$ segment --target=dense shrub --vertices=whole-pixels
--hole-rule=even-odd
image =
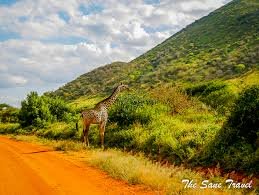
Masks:
[[[66,120],[68,118],[67,114],[71,112],[71,110],[63,100],[59,98],[55,98],[45,97],[43,95],[43,97],[48,104],[49,105],[49,109],[51,113],[55,118],[55,119],[59,121],[64,120]]]
[[[21,105],[22,105],[20,110],[19,117],[21,125],[25,127],[26,126],[34,125],[35,126],[41,127],[45,125],[45,123],[52,120],[52,116],[50,112],[49,108],[47,104],[44,100],[44,99],[39,96],[38,96],[37,92],[30,92],[32,93],[28,94],[26,100],[22,101]]]
[[[258,164],[259,158],[258,142],[259,128],[259,85],[253,86],[243,91],[235,102],[235,106],[226,122],[221,129],[217,134],[214,140],[210,143],[205,148],[201,156],[197,156],[196,160],[202,164],[209,165],[218,163],[226,169],[233,169],[241,171],[245,171],[259,173],[259,168]]]
[[[31,92],[23,102],[22,100],[22,106],[20,110],[19,115],[20,122],[23,127],[30,126],[32,125],[38,127],[42,127],[46,126],[48,122],[59,121],[66,120],[64,119],[70,118],[66,115],[68,115],[70,110],[63,100],[56,98],[52,98],[45,96],[40,96],[35,92]]]
[[[6,104],[0,104],[0,122],[3,123],[14,123],[18,122],[18,115],[19,109],[12,107]]]
[[[217,81],[212,81],[210,82],[198,84],[191,86],[186,89],[187,94],[195,96],[206,96],[210,94],[212,92],[217,91],[223,89],[227,86],[225,83]]]
[[[118,129],[120,128],[110,129],[109,127],[109,132],[106,133],[106,144],[110,147],[112,147],[132,149],[134,148],[134,143],[133,145],[134,139],[134,131],[133,133],[132,129]]]
[[[135,123],[147,124],[151,119],[152,115],[148,112],[148,109],[144,109],[148,106],[146,105],[150,105],[154,104],[154,101],[146,97],[132,93],[131,94],[123,95],[119,97],[116,101],[116,102],[110,111],[109,116],[109,118],[111,122],[115,122],[120,126],[127,126],[132,124]]]
[[[235,99],[236,101],[237,96],[231,89],[226,87],[220,90],[218,90],[211,92],[208,96],[201,98],[204,102],[212,107],[218,111],[219,113],[228,115],[234,105]]]
[[[236,136],[242,137],[250,143],[254,143],[254,145],[257,138],[257,134],[259,133],[259,85],[255,85],[245,90],[240,96],[236,102],[236,106],[228,120],[228,125],[233,128],[234,128],[236,132]]]

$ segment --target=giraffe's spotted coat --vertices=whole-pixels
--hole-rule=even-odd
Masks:
[[[101,144],[103,148],[104,144],[104,138],[105,128],[108,118],[108,110],[110,106],[114,103],[117,98],[119,93],[124,90],[129,88],[127,87],[129,86],[125,85],[122,84],[115,88],[115,89],[113,93],[107,98],[96,104],[94,108],[92,109],[86,110],[81,113],[82,114],[83,122],[83,131],[84,143],[89,146],[88,133],[89,129],[91,124],[99,124],[100,134]]]

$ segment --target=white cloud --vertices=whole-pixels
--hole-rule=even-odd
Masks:
[[[27,83],[27,79],[25,79],[25,78],[21,76],[11,75],[10,77],[10,81],[15,84],[18,85],[25,85]]]
[[[162,1],[158,4],[146,4],[140,0],[130,1],[126,0],[120,1],[115,0],[103,1],[94,1],[72,0],[68,1],[46,0],[21,0],[11,6],[0,6],[0,37],[1,31],[17,33],[18,37],[12,40],[7,40],[0,42],[0,89],[4,87],[10,87],[9,91],[16,85],[27,87],[37,84],[43,88],[48,85],[60,83],[65,83],[90,70],[101,65],[109,63],[113,61],[128,61],[150,49],[182,28],[204,15],[226,3],[226,0],[166,0]],[[89,9],[89,15],[84,15],[79,8],[82,4],[86,5],[89,4],[100,4],[103,9],[92,12]],[[59,12],[65,13],[68,17],[65,19],[60,17]]]
[[[6,73],[2,74],[1,72],[0,77],[1,75],[0,80],[0,88],[6,88],[11,87],[22,86],[26,84],[27,83],[27,79],[21,76],[14,75],[10,74],[4,74]]]

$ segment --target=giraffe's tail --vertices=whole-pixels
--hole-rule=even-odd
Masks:
[[[78,126],[78,122],[76,122],[76,130],[79,131]]]

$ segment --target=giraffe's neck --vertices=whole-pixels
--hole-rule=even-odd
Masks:
[[[118,96],[119,92],[120,92],[118,88],[117,87],[114,91],[109,97],[97,104],[98,106],[102,106],[106,108],[107,109],[114,103]]]

